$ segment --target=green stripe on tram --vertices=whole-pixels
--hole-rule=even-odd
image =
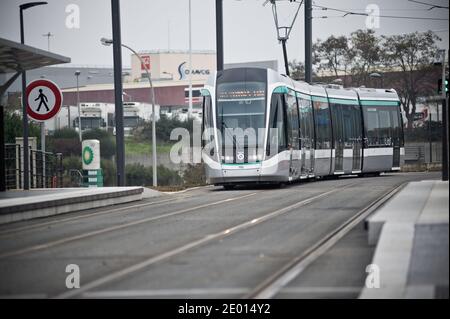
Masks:
[[[210,90],[205,89],[201,89],[200,91],[202,96],[209,96],[211,95],[209,91]]]
[[[311,100],[311,96],[303,93],[297,92],[296,93],[297,97],[307,100],[311,101],[309,100]]]
[[[371,100],[361,100],[361,105],[366,106],[397,106],[399,105],[399,101],[389,101]]]
[[[328,99],[325,97],[315,96],[310,97],[312,98],[312,101],[321,102],[323,102],[328,103]]]
[[[288,93],[289,91],[287,87],[285,86],[279,86],[275,88],[273,92],[274,93]]]

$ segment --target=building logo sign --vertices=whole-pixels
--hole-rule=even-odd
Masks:
[[[190,70],[186,68],[186,66],[187,62],[184,62],[179,65],[178,69],[179,77],[180,75],[179,80],[184,80],[192,71],[192,75],[206,75],[206,76],[210,74],[210,70],[208,69],[194,69]]]
[[[150,60],[150,55],[141,55],[140,57],[142,61],[141,66],[141,71],[150,70],[151,65]]]

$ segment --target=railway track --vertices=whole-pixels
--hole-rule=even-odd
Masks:
[[[277,271],[273,273],[262,281],[254,288],[242,297],[244,299],[264,299],[273,298],[281,290],[288,285],[291,281],[299,276],[307,267],[321,256],[334,245],[358,224],[366,219],[372,213],[383,205],[408,183],[401,183],[377,198],[369,204],[328,234],[315,244],[301,254],[294,258]]]
[[[73,298],[81,295],[103,285],[114,282],[136,273],[152,265],[184,253],[195,248],[217,241],[265,222],[304,206],[308,205],[324,197],[350,188],[358,184],[358,182],[352,182],[338,188],[334,188],[309,197],[301,200],[295,203],[282,208],[277,209],[258,217],[247,220],[236,225],[208,235],[196,240],[191,241],[187,243],[128,266],[119,270],[115,271],[84,284],[79,289],[67,291],[53,297],[58,299]],[[253,193],[239,198],[243,198],[255,195],[258,193]]]

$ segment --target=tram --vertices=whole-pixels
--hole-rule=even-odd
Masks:
[[[401,114],[399,97],[394,89],[346,88],[335,85],[310,85],[304,82],[294,80],[271,69],[255,68],[235,68],[216,72],[209,79],[201,91],[203,98],[202,139],[202,156],[205,166],[207,183],[217,185],[222,185],[227,188],[246,183],[284,183],[298,180],[340,175],[357,174],[361,176],[399,170],[404,159],[404,146],[403,119]]]

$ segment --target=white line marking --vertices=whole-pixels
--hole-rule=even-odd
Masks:
[[[252,193],[246,195],[222,200],[215,202],[201,205],[194,207],[181,210],[156,216],[154,216],[123,224],[118,225],[86,233],[41,244],[21,249],[0,254],[0,259],[3,258],[15,256],[36,251],[50,248],[59,245],[74,241],[79,240],[117,230],[132,226],[138,225],[152,221],[181,214],[216,205],[244,198],[254,195],[258,193]]]

